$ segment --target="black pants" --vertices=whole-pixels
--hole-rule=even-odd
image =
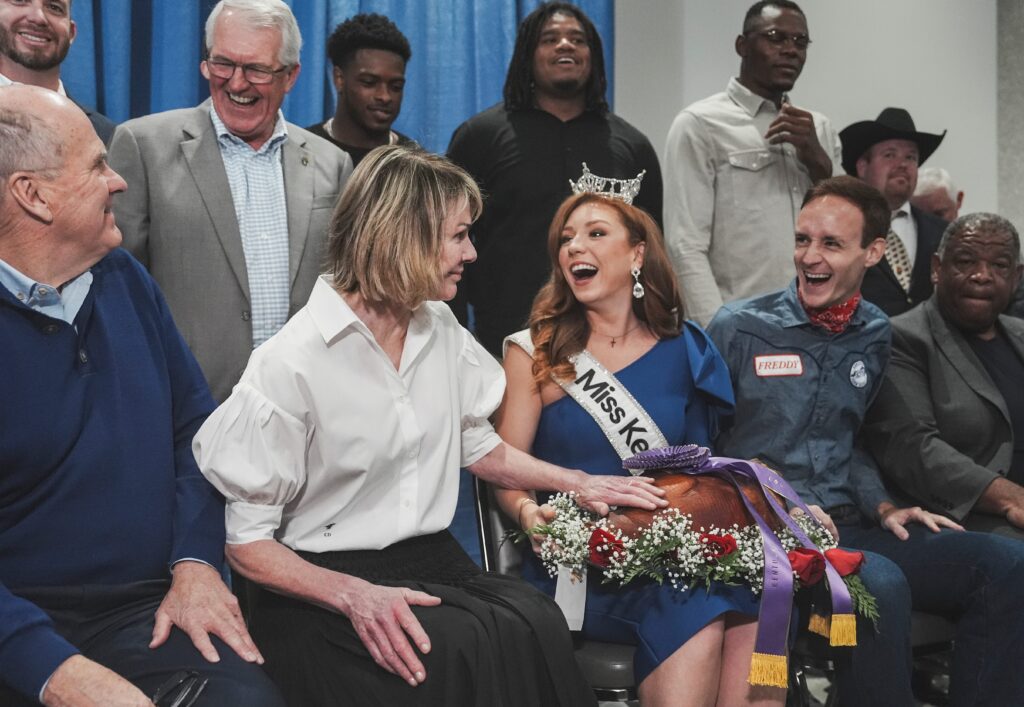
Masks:
[[[547,596],[518,580],[480,571],[446,531],[435,535],[414,538],[378,551],[300,553],[307,561],[380,584],[408,587],[442,598],[439,607],[410,607],[431,640],[432,650],[421,657],[428,679],[415,688],[376,665],[345,616],[296,600],[261,590],[253,608],[252,633],[267,660],[267,670],[293,707],[408,707],[542,707],[593,706],[597,701],[575,663],[570,635],[560,610]]]
[[[284,707],[283,699],[259,666],[245,662],[228,646],[215,636],[210,637],[220,657],[219,663],[209,663],[203,658],[185,633],[174,626],[167,641],[156,649],[149,649],[154,623],[154,614],[169,587],[169,582],[163,580],[112,586],[83,586],[14,590],[15,594],[36,604],[52,618],[58,632],[88,658],[105,666],[130,681],[150,698],[162,683],[181,670],[194,670],[210,681],[196,704],[203,707]],[[0,684],[0,704],[4,707],[26,707],[39,704],[35,696],[28,700]]]

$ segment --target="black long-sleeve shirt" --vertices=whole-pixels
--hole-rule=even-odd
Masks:
[[[466,303],[473,305],[476,333],[485,347],[498,356],[505,336],[524,327],[535,295],[551,272],[546,242],[549,225],[560,203],[571,194],[569,180],[580,179],[583,161],[596,176],[630,180],[646,169],[641,189],[633,204],[648,211],[660,225],[662,213],[662,178],[656,153],[645,135],[613,113],[586,112],[566,122],[540,109],[509,111],[499,104],[467,120],[455,131],[448,149],[448,157],[471,173],[484,193],[485,211],[472,230],[479,260],[467,266],[458,297],[451,304],[461,323],[467,324]]]

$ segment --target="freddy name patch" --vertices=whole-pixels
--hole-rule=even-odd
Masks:
[[[779,354],[775,355],[759,355],[754,357],[754,366],[755,374],[760,377],[801,376],[804,372],[801,358],[799,354]]]

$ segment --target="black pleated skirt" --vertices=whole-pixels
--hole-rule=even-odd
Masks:
[[[570,634],[560,610],[547,596],[519,580],[480,570],[447,531],[404,541],[382,550],[299,554],[310,563],[380,584],[418,590],[442,598],[439,607],[410,607],[431,640],[431,652],[420,656],[428,673],[425,682],[415,688],[376,665],[345,615],[259,589],[252,611],[252,633],[267,661],[264,667],[283,692],[289,707],[315,707],[420,705],[443,707],[530,707],[596,705],[596,700],[575,662]]]

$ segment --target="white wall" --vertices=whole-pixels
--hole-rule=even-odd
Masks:
[[[927,163],[947,168],[965,191],[965,209],[997,211],[997,43],[996,0],[859,0],[850,3],[833,0],[801,0],[813,41],[803,73],[791,95],[792,102],[824,112],[838,129],[858,120],[873,119],[886,105],[908,108],[919,130],[939,133],[948,128],[946,139]],[[646,133],[661,156],[672,117],[685,105],[725,88],[728,78],[738,72],[739,60],[732,47],[746,10],[754,0],[620,0],[616,1],[615,111]]]

